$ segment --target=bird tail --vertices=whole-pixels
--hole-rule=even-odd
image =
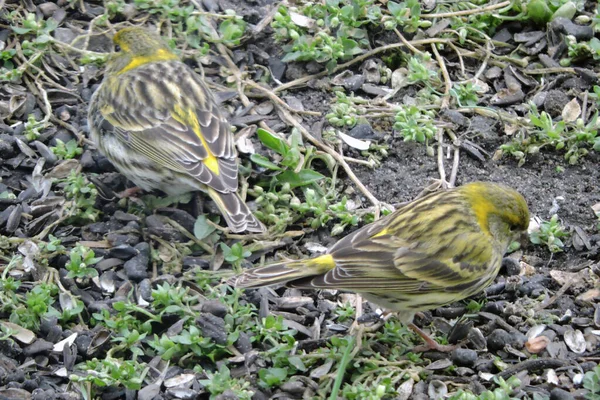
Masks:
[[[255,217],[247,206],[237,193],[225,193],[219,192],[211,188],[208,188],[208,193],[211,198],[216,204],[225,219],[228,226],[233,232],[239,232],[246,231],[261,233],[265,232],[266,230],[263,224]]]
[[[250,269],[234,277],[230,278],[227,282],[229,285],[240,288],[253,288],[284,283],[307,277],[324,274],[335,267],[335,261],[331,255],[326,254],[312,259],[287,261]]]

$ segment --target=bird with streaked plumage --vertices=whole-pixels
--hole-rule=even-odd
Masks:
[[[431,349],[445,350],[445,346],[440,346],[412,323],[414,313],[440,307],[479,293],[495,279],[501,266],[503,256],[511,242],[527,230],[529,223],[529,209],[523,196],[509,187],[488,182],[473,182],[460,187],[433,193],[406,204],[391,214],[348,235],[329,248],[324,255],[303,260],[285,261],[250,269],[228,280],[229,285],[241,288],[253,288],[285,283],[289,287],[304,289],[336,289],[358,293],[368,300],[398,314],[400,319],[421,335]]]
[[[170,195],[199,191],[205,191],[218,207],[231,231],[265,232],[265,227],[252,213],[238,194],[238,166],[233,134],[214,97],[200,76],[178,58],[157,34],[140,27],[121,29],[113,38],[116,52],[110,56],[102,83],[91,99],[88,116],[91,137],[101,151],[119,171],[140,188],[147,191],[158,189]]]

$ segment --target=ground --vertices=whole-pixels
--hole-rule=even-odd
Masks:
[[[530,0],[523,14],[515,2],[468,4],[461,10],[450,4],[375,1],[321,2],[293,9],[269,0],[181,2],[137,0],[131,4],[115,1],[7,2],[0,16],[0,119],[0,395],[7,398],[267,399],[272,398],[416,399],[437,398],[470,399],[599,399],[600,289],[600,138],[596,121],[598,102],[595,4]],[[460,345],[450,353],[414,351],[422,341],[393,316],[384,322],[376,305],[364,302],[361,333],[351,329],[357,307],[355,295],[334,290],[313,291],[284,288],[234,289],[223,282],[237,271],[281,258],[308,258],[392,208],[419,197],[425,188],[452,187],[479,180],[503,183],[525,195],[532,217],[529,239],[510,251],[496,280],[483,294],[419,315],[415,322],[440,342]],[[242,195],[268,229],[266,236],[233,234],[221,229],[218,211],[206,196],[171,199],[158,191],[121,199],[118,194],[131,185],[89,141],[88,103],[102,81],[106,55],[114,49],[110,37],[120,28],[138,24],[156,30],[160,32],[190,67],[203,74],[235,129],[240,162]],[[342,47],[313,47],[319,30],[323,42],[348,35]],[[551,14],[534,14],[537,6]]]

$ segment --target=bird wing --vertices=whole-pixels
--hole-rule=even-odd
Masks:
[[[478,280],[488,274],[488,269],[493,252],[491,241],[487,241],[482,237],[479,227],[459,220],[454,221],[460,228],[461,234],[450,234],[425,226],[419,235],[419,241],[412,240],[409,231],[414,231],[407,221],[397,218],[403,214],[397,212],[357,231],[339,241],[329,250],[336,263],[336,268],[322,275],[294,282],[295,287],[334,288],[353,291],[385,294],[389,292],[416,293],[437,292],[445,290],[458,291],[462,286]],[[453,222],[452,214],[448,214],[450,229]],[[451,238],[447,243],[441,240],[443,236]]]
[[[102,125],[104,131],[113,134],[133,151],[141,154],[159,165],[195,178],[202,183],[222,192],[231,192],[237,190],[238,179],[237,155],[229,125],[218,108],[213,96],[197,74],[184,64],[179,62],[164,62],[148,64],[108,80],[103,97],[104,103],[99,109],[104,121]]]

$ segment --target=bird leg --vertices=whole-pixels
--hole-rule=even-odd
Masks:
[[[144,190],[136,186],[133,187],[129,188],[128,188],[121,192],[115,194],[119,199],[125,198],[136,197],[135,195]]]
[[[458,346],[454,345],[442,345],[438,343],[434,340],[427,334],[419,328],[412,322],[406,325],[421,337],[425,341],[425,345],[421,346],[418,346],[413,349],[414,352],[424,352],[430,350],[434,350],[442,352],[450,352],[454,350]]]
[[[350,328],[350,333],[352,334],[356,334],[361,335],[363,330],[363,326],[359,321],[359,319],[362,315],[362,296],[359,295],[361,294],[356,294],[355,314],[355,318]]]

